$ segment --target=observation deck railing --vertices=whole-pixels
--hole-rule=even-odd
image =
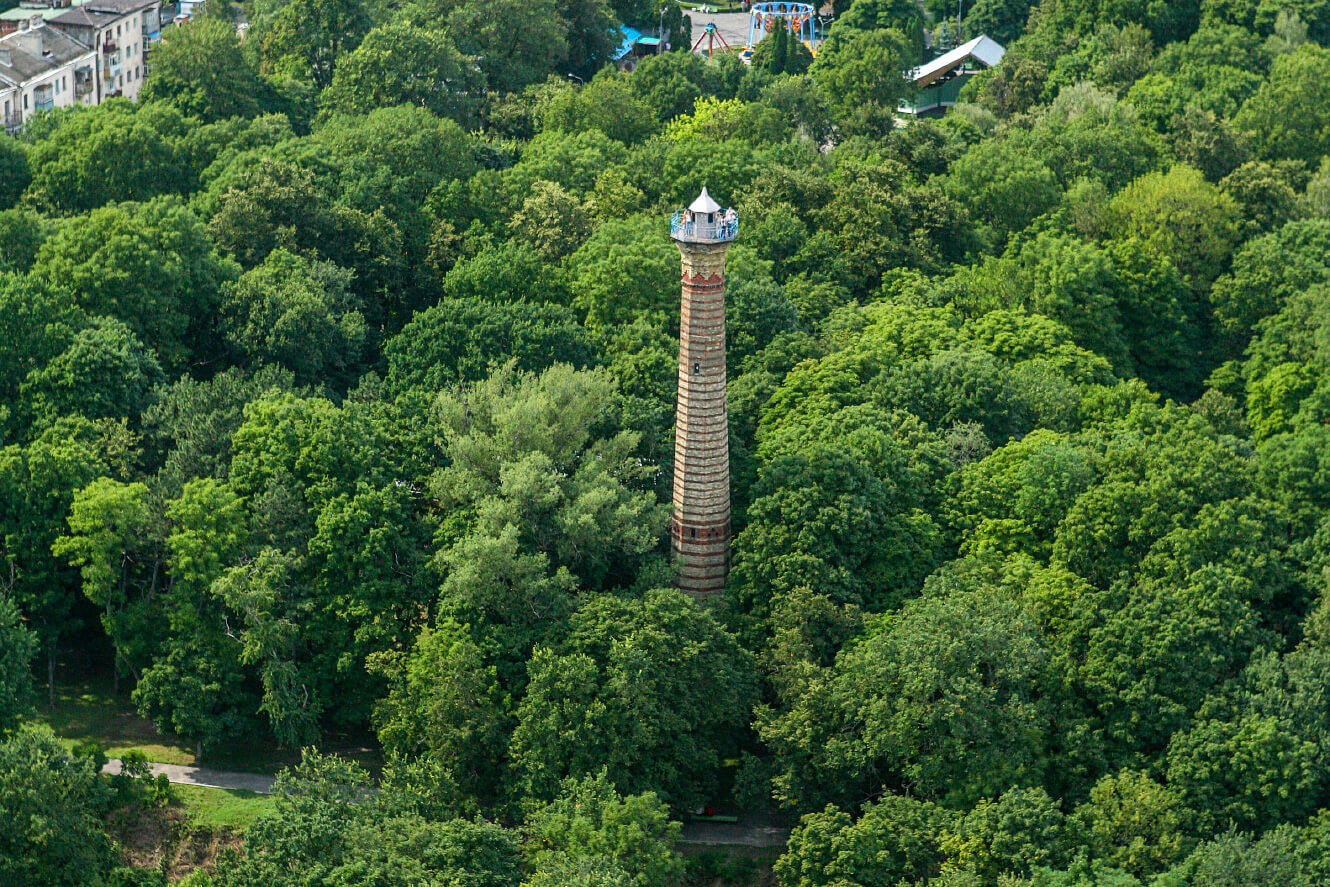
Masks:
[[[736,239],[738,232],[738,217],[727,220],[723,219],[711,223],[695,220],[684,221],[683,211],[676,211],[671,217],[671,237],[676,240],[688,242],[703,243],[726,242]]]

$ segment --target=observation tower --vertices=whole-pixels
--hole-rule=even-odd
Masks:
[[[723,209],[704,189],[688,208],[673,214],[670,234],[680,249],[682,260],[682,288],[677,410],[676,419],[671,551],[678,568],[678,586],[689,594],[704,597],[723,592],[730,563],[730,499],[726,375],[724,281],[725,254],[738,232],[738,218],[732,208]]]

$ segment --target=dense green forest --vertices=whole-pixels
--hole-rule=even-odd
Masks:
[[[308,751],[280,780],[277,805],[194,887],[670,887],[692,878],[674,849],[682,814],[703,805],[787,814],[795,830],[772,876],[781,887],[1309,887],[1330,883],[1330,3],[1325,0],[981,0],[967,8],[961,36],[989,33],[1009,49],[944,118],[896,121],[896,107],[950,0],[837,2],[835,24],[814,59],[791,40],[761,45],[753,64],[674,51],[648,57],[629,75],[610,65],[621,21],[686,34],[679,8],[640,0],[250,0],[243,40],[219,0],[155,48],[143,100],[38,116],[0,152],[0,884],[152,886],[164,873],[125,866],[104,819],[147,790],[105,777],[33,720],[77,654],[92,650],[141,714],[210,755],[257,742]],[[673,590],[667,542],[680,287],[667,216],[705,186],[743,218],[726,284],[735,559],[724,600],[700,603]],[[384,749],[381,773],[315,750],[342,735],[369,736]]]

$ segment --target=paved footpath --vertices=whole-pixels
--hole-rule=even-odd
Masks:
[[[726,846],[743,846],[761,848],[785,847],[790,834],[790,829],[773,823],[744,822],[732,823],[686,821],[683,825],[681,842],[687,844]]]
[[[746,42],[750,15],[746,13],[716,13],[706,14],[687,9],[683,13],[692,19],[692,38],[695,43],[702,35],[706,24],[713,23],[721,36],[732,49],[739,50],[743,48]],[[705,40],[699,48],[699,52],[705,52],[707,45]]]
[[[222,771],[192,766],[176,765],[148,762],[154,776],[164,774],[173,783],[224,789],[245,790],[263,794],[271,793],[275,778],[268,775]],[[121,769],[121,761],[117,759],[109,759],[103,771],[109,773],[119,773]]]
[[[770,822],[753,822],[733,823],[688,821],[683,824],[681,841],[688,844],[724,846],[725,845],[764,848],[785,846],[790,832],[789,828]],[[261,794],[272,793],[274,777],[268,775],[223,771],[197,767],[149,762],[153,776],[163,774],[173,783],[233,790],[245,790]],[[117,773],[121,771],[121,760],[109,759],[104,772]]]

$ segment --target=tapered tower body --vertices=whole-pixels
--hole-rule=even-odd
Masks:
[[[724,588],[730,560],[730,501],[725,339],[724,268],[727,249],[738,233],[738,218],[732,209],[722,209],[704,190],[688,209],[675,214],[670,231],[682,254],[682,293],[671,546],[677,564],[679,588],[691,594],[703,596],[719,594]]]

